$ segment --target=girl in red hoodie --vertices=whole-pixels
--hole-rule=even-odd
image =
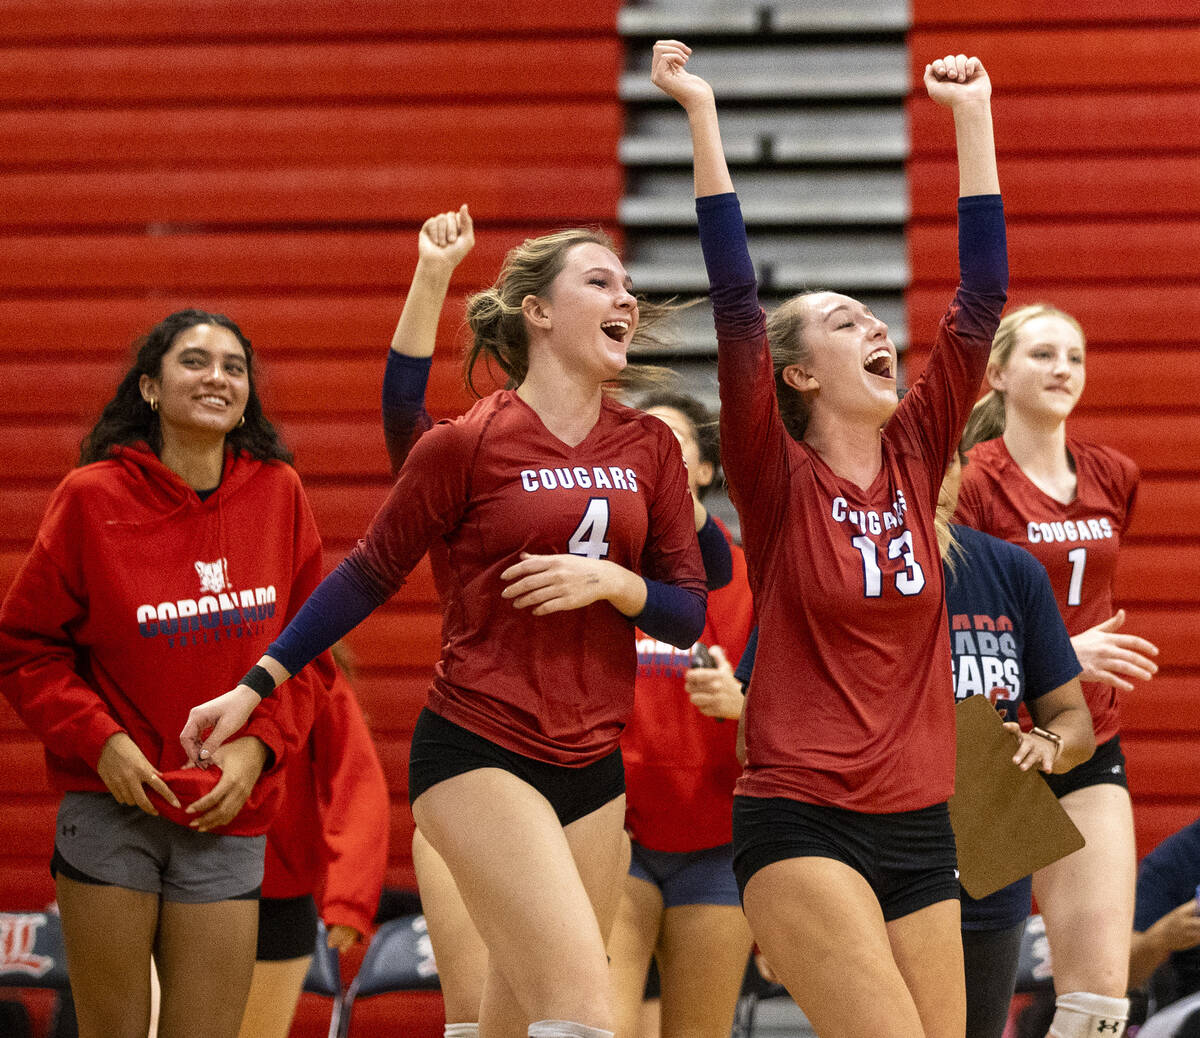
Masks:
[[[147,1034],[151,951],[163,986],[159,1035],[236,1036],[253,964],[265,833],[281,798],[284,757],[309,732],[316,689],[333,679],[327,656],[302,675],[299,693],[266,704],[222,750],[217,769],[189,770],[175,735],[194,702],[235,679],[260,655],[320,579],[321,559],[318,532],[286,450],[264,415],[254,386],[252,346],[225,316],[188,309],[168,316],[140,341],[136,360],[82,446],[81,463],[54,492],[32,548],[0,610],[0,689],[45,744],[49,780],[62,793],[53,865],[81,1037]]]

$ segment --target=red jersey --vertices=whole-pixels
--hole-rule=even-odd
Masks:
[[[1066,445],[1075,463],[1077,486],[1075,500],[1064,505],[1038,489],[1011,457],[1002,437],[978,444],[969,452],[969,462],[964,468],[957,515],[958,521],[1027,549],[1046,567],[1065,626],[1073,637],[1113,616],[1113,585],[1121,537],[1128,528],[1140,475],[1134,462],[1114,449],[1082,442],[1068,435]],[[1119,731],[1119,708],[1116,688],[1100,682],[1085,682],[1082,687],[1092,715],[1097,744],[1112,738]]]
[[[315,893],[325,925],[348,925],[363,934],[369,933],[378,905],[387,863],[390,802],[386,781],[362,712],[345,677],[338,671],[331,688],[319,698],[312,728],[305,746],[288,757],[284,800],[267,835],[262,895],[273,898],[288,898]]]
[[[734,785],[741,770],[735,751],[737,721],[705,717],[690,701],[683,681],[691,663],[692,649],[681,650],[638,632],[638,666],[633,714],[621,740],[627,787],[626,826],[635,842],[653,850],[679,852],[702,850],[727,844],[732,840],[732,802]],[[728,586],[709,592],[706,625],[699,641],[721,647],[734,665],[740,658],[755,620],[743,552],[730,542],[734,576]]]
[[[882,468],[869,487],[861,487],[836,475],[812,448],[791,438],[778,415],[771,358],[761,312],[755,325],[738,331],[718,323],[723,461],[734,504],[738,507],[761,638],[746,715],[747,765],[735,791],[740,795],[788,798],[871,813],[909,811],[947,800],[953,789],[955,747],[952,676],[942,568],[933,524],[939,488],[982,377],[990,347],[991,307],[960,291],[938,330],[930,363],[882,431]]]
[[[318,583],[322,561],[319,534],[296,473],[287,465],[227,453],[221,485],[203,500],[144,445],[115,448],[112,458],[71,471],[52,495],[32,550],[15,579],[0,611],[0,687],[22,719],[44,741],[50,782],[57,790],[105,791],[95,767],[107,738],[125,730],[157,770],[170,772],[187,762],[178,737],[192,706],[234,686],[278,634]],[[315,690],[333,677],[328,653],[303,671],[290,695],[267,698],[252,714],[245,731],[260,738],[275,754],[276,766],[260,778],[238,816],[219,832],[239,836],[265,832],[279,804],[286,753],[299,747],[311,726]],[[186,788],[202,789],[216,780],[208,776]]]
[[[429,708],[447,719],[517,753],[559,765],[584,766],[612,752],[632,708],[636,656],[633,623],[606,601],[541,617],[504,599],[501,573],[527,552],[537,554],[571,553],[610,560],[637,573],[704,594],[706,583],[694,528],[693,509],[679,446],[664,423],[604,397],[596,427],[574,448],[555,437],[515,391],[503,390],[482,399],[460,418],[438,423],[415,443],[390,494],[354,554],[356,563],[387,593],[393,593],[432,543],[445,552],[443,648],[429,696]]]

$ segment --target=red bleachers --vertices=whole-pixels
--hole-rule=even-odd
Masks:
[[[541,37],[574,36],[587,33],[610,39],[614,36],[614,4],[608,3],[581,5],[556,5],[540,0],[506,0],[501,9],[493,0],[427,0],[421,4],[389,0],[359,0],[349,5],[340,0],[196,0],[187,4],[172,0],[122,0],[118,8],[107,0],[74,0],[52,4],[39,0],[8,0],[0,9],[0,32],[4,39],[27,42],[176,39],[208,41],[215,35],[227,41],[285,37],[298,40],[346,37],[444,37],[456,35],[476,39],[492,36],[515,38],[531,34]]]
[[[587,106],[552,99],[445,102],[406,101],[405,105],[368,103],[347,107],[289,102],[183,110],[166,106],[144,106],[134,110],[26,109],[0,110],[0,166],[11,169],[99,170],[115,166],[153,169],[168,161],[173,165],[205,166],[221,155],[237,156],[239,168],[265,168],[334,162],[341,165],[390,163],[416,152],[440,163],[560,161],[573,167],[592,160],[607,164],[613,135],[620,132],[621,108],[612,97],[598,97]],[[338,140],[337,152],[330,154],[329,138]]]
[[[191,305],[227,312],[242,325],[260,354],[260,393],[295,453],[333,565],[350,549],[387,493],[391,481],[379,423],[379,391],[388,343],[415,263],[416,234],[425,216],[469,202],[477,223],[478,247],[457,272],[428,395],[434,414],[456,414],[470,405],[459,369],[463,295],[493,279],[505,250],[525,237],[581,222],[613,228],[623,184],[616,152],[623,118],[616,87],[622,60],[614,0],[582,7],[543,0],[355,0],[15,0],[0,6],[0,204],[0,361],[7,390],[0,408],[0,590],[6,589],[28,548],[50,491],[77,457],[79,439],[113,391],[133,338],[171,310]],[[388,883],[412,887],[411,819],[406,796],[407,743],[437,655],[440,617],[428,565],[421,564],[399,596],[351,636],[362,700],[386,766],[394,801]],[[38,747],[4,703],[0,718],[0,897],[5,907],[40,907],[53,895],[47,870],[55,799],[46,789]],[[424,997],[373,1000],[355,1012],[357,1034],[399,1019],[415,1036],[440,1034],[440,1003]],[[320,1002],[306,999],[293,1034],[323,1034]]]
[[[109,45],[54,44],[0,47],[0,94],[8,105],[43,106],[81,105],[138,107],[150,104],[228,105],[232,102],[297,101],[354,104],[366,102],[456,101],[485,98],[611,98],[623,51],[614,31],[612,38],[518,34],[497,38],[462,38],[455,34],[433,39],[399,40],[390,37],[269,42],[192,41]],[[236,153],[211,156],[214,162],[237,160]]]
[[[913,9],[913,23],[924,32],[951,26],[958,30],[986,26],[1002,29],[1041,29],[1066,24],[1091,28],[1124,23],[1151,27],[1195,20],[1196,10],[1190,0],[1156,0],[1151,11],[1142,0],[1110,0],[1102,5],[1079,2],[1064,3],[1059,0],[994,0],[986,5],[968,4],[940,4],[924,0],[918,0]]]

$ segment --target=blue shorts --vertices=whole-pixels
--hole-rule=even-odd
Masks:
[[[883,814],[870,814],[789,799],[735,796],[733,814],[734,866],[741,895],[754,873],[775,862],[802,857],[825,857],[845,863],[864,877],[879,901],[885,920],[897,919],[941,901],[959,899],[956,846],[946,803],[911,811]]]
[[[536,760],[507,749],[440,716],[424,707],[416,723],[410,747],[409,768],[409,799],[410,805],[424,792],[439,782],[473,770],[495,768],[511,773],[534,788],[551,804],[563,828],[598,809],[625,793],[624,766],[619,746],[599,761],[580,767],[569,767]]]
[[[1105,784],[1113,784],[1128,789],[1126,769],[1126,759],[1120,745],[1120,737],[1117,735],[1096,747],[1092,757],[1063,774],[1048,774],[1042,776],[1059,799],[1068,793],[1087,787]]]
[[[71,792],[65,793],[57,815],[55,850],[51,870],[78,882],[115,886],[160,895],[163,900],[182,903],[208,903],[226,900],[257,899],[262,884],[266,836],[234,836],[200,832],[120,803],[108,792]]]
[[[736,906],[740,904],[739,890],[733,868],[732,844],[691,852],[673,852],[655,851],[632,842],[629,874],[656,886],[662,894],[664,908],[699,904]]]

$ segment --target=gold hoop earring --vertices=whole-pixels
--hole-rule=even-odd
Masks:
[[[151,398],[148,402],[152,412],[158,412],[158,402],[157,398]]]
[[[245,415],[243,414],[240,419],[238,424],[238,428],[245,427]]]

